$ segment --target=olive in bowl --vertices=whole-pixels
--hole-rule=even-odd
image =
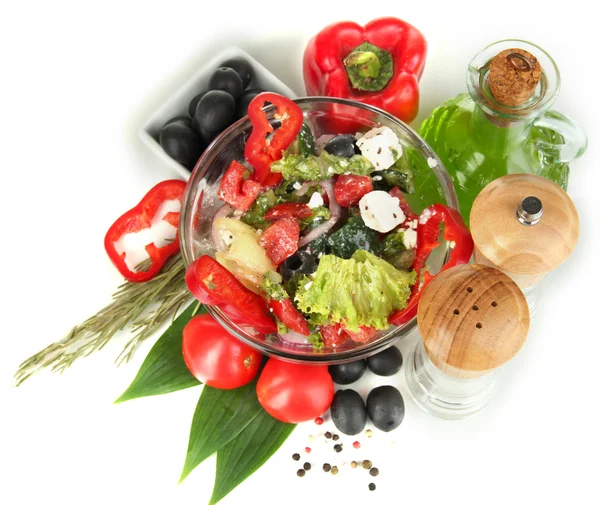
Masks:
[[[159,135],[159,142],[162,147],[169,156],[182,165],[191,170],[202,153],[206,145],[200,136],[193,128],[189,118],[181,117],[173,119],[162,128]]]

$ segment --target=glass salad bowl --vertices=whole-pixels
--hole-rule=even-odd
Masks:
[[[414,174],[415,192],[405,197],[416,214],[434,203],[442,203],[450,207],[458,208],[457,197],[450,178],[438,157],[419,135],[403,122],[381,110],[371,106],[348,100],[322,97],[307,97],[294,100],[302,110],[305,123],[310,126],[317,140],[342,133],[362,133],[376,127],[387,126],[396,133]],[[228,128],[208,147],[194,168],[183,198],[179,230],[182,254],[186,265],[203,255],[215,256],[216,250],[211,237],[212,223],[216,213],[225,204],[217,196],[222,175],[233,160],[240,161],[244,160],[244,145],[253,127],[246,116]],[[292,361],[327,364],[346,362],[366,357],[380,351],[411,332],[416,326],[416,317],[402,325],[380,331],[368,342],[360,343],[349,340],[336,347],[327,346],[318,350],[307,340],[276,334],[262,335],[237,325],[218,306],[206,306],[209,313],[230,333],[265,354]],[[443,241],[428,260],[428,270],[433,273],[439,271],[448,257],[449,245]],[[265,108],[268,119],[274,121],[275,107],[271,106]]]

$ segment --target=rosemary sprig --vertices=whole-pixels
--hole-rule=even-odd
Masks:
[[[169,260],[160,273],[152,279],[143,283],[126,282],[119,287],[111,303],[79,325],[75,326],[63,339],[52,344],[23,362],[15,374],[16,386],[20,385],[33,374],[46,367],[61,373],[77,360],[103,348],[117,332],[130,326],[134,334],[116,360],[117,364],[128,361],[139,344],[151,335],[161,325],[170,318],[174,318],[181,307],[193,298],[185,285],[185,267],[182,256],[178,254]],[[150,309],[153,304],[157,306]]]

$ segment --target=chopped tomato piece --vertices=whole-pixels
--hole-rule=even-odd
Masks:
[[[302,314],[294,306],[291,299],[287,298],[282,300],[272,300],[269,302],[269,306],[280,321],[286,325],[290,329],[298,333],[309,336],[310,334],[308,323]]]
[[[419,218],[419,216],[413,212],[405,198],[404,194],[402,192],[398,187],[393,187],[389,192],[390,195],[399,199],[400,201],[400,207],[406,217],[406,222],[412,221]]]
[[[303,203],[297,203],[291,202],[289,203],[282,203],[274,206],[265,213],[265,219],[269,221],[275,221],[285,217],[294,218],[299,220],[312,216],[312,211],[310,207]]]
[[[298,246],[300,231],[299,222],[294,218],[284,217],[273,224],[263,232],[259,239],[259,244],[266,249],[267,255],[275,265],[278,265],[298,250]]]
[[[373,191],[373,186],[370,177],[366,176],[352,175],[340,175],[334,185],[334,191],[335,197],[341,207],[349,207],[358,203],[364,195]]]
[[[218,193],[219,198],[237,209],[245,212],[250,208],[261,190],[261,184],[252,180],[244,180],[245,176],[250,172],[240,163],[235,160],[233,160],[223,176]]]
[[[345,327],[344,330],[351,339],[356,342],[363,343],[368,342],[378,331],[376,328],[368,326],[359,326],[358,331],[351,331]]]
[[[343,325],[336,323],[338,324],[325,325],[320,327],[320,332],[323,338],[324,343],[326,346],[335,347],[340,345],[344,343],[349,337],[345,331]]]

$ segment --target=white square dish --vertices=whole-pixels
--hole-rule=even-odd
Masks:
[[[139,135],[144,144],[169,166],[171,170],[186,180],[190,178],[191,172],[173,159],[164,151],[159,142],[159,134],[164,124],[174,117],[179,116],[188,116],[188,106],[192,98],[207,89],[210,76],[222,63],[229,59],[239,57],[249,62],[254,71],[254,76],[248,87],[262,89],[279,93],[290,98],[296,98],[296,94],[262,65],[240,48],[234,46],[230,46],[208,61],[194,74],[153,113],[143,125],[139,131]]]

